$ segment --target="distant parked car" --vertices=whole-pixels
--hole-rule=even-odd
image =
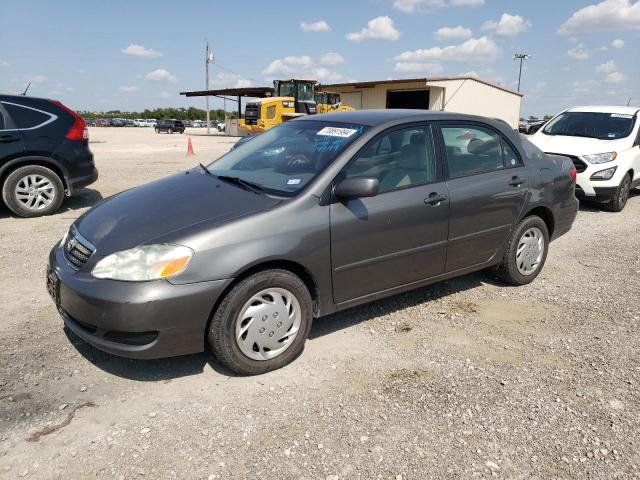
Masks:
[[[130,119],[124,119],[125,126],[127,127],[131,127],[135,126],[135,124],[134,120]]]
[[[183,120],[183,125],[188,128],[194,127],[193,126],[193,124],[191,120]]]
[[[125,357],[156,358],[201,352],[207,343],[220,362],[240,374],[258,374],[282,367],[300,355],[314,318],[482,269],[496,267],[500,278],[511,285],[530,284],[542,270],[552,241],[570,230],[579,206],[574,194],[575,169],[569,158],[546,155],[516,133],[505,122],[454,113],[395,110],[364,110],[307,116],[281,124],[257,136],[213,162],[113,196],[78,218],[50,252],[46,283],[66,327],[97,348]]]
[[[51,214],[59,208],[65,195],[71,196],[79,189],[97,181],[98,173],[94,164],[93,155],[88,146],[88,132],[85,121],[76,113],[58,101],[24,96],[0,95],[0,186],[4,203],[15,214],[22,217],[33,217]]]
[[[162,132],[169,133],[180,133],[180,134],[184,133],[185,127],[183,122],[179,120],[162,120],[156,125],[155,130],[157,134]]]
[[[218,131],[219,132],[224,132],[226,127],[225,123],[223,122],[218,122],[216,128]]]
[[[96,122],[96,126],[99,127],[109,127],[110,125],[110,121],[106,119],[97,119]]]
[[[577,180],[576,195],[583,198],[600,202],[609,210],[619,213],[625,206],[631,189],[640,186],[640,109],[636,107],[592,106],[570,108],[552,119],[539,131],[531,137],[531,141],[545,152],[567,156],[572,159],[577,171]]]
[[[113,127],[125,127],[126,125],[125,121],[124,119],[116,118],[112,118],[114,119],[110,119],[110,126]]]
[[[536,120],[538,121],[533,121],[528,124],[528,129],[527,134],[533,134],[535,133],[547,123],[547,121],[545,120]]]

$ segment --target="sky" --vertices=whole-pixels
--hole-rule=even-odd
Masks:
[[[117,110],[132,111],[158,107],[204,107],[204,98],[184,98],[179,91],[204,89],[204,44],[207,38],[215,57],[210,67],[210,88],[271,85],[273,78],[310,77],[326,83],[440,76],[472,75],[516,90],[519,64],[513,58],[514,52],[530,54],[522,70],[523,116],[553,114],[571,106],[590,104],[627,105],[640,105],[640,0],[547,0],[525,1],[477,0],[427,0],[271,1],[159,0],[150,1],[0,0],[0,92],[21,92],[31,81],[30,95],[59,99],[73,109],[99,111]],[[222,108],[222,100],[215,101],[212,108]]]

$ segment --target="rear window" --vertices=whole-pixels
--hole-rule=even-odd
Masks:
[[[175,124],[177,126],[182,126],[185,124],[181,121],[176,121]]]
[[[611,140],[624,138],[630,135],[633,129],[635,122],[635,116],[628,114],[605,113],[599,112],[564,112],[553,119],[542,129],[543,133],[548,135],[571,136],[593,138],[605,140]]]
[[[46,122],[51,118],[50,114],[24,106],[3,102],[4,107],[18,129],[27,129],[36,127]]]

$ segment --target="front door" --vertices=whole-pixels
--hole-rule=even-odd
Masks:
[[[487,126],[476,124],[443,123],[441,127],[448,174],[448,186],[450,193],[450,215],[446,271],[451,272],[491,260],[506,240],[512,227],[520,216],[526,200],[528,180],[522,161],[516,150],[501,134]]]
[[[374,197],[344,201],[334,200],[330,212],[334,302],[340,303],[444,273],[449,210],[447,187],[442,178],[436,157],[431,127],[425,123],[408,127],[392,129],[379,135],[358,153],[340,175],[339,179],[351,177],[374,177],[380,181],[380,193]]]

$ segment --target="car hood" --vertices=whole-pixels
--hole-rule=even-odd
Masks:
[[[199,224],[206,224],[206,229],[232,220],[268,209],[282,201],[246,190],[218,179],[214,176],[204,173],[199,167],[118,194],[105,200],[80,217],[75,224],[80,234],[95,246],[98,254],[102,256],[150,242],[160,237],[171,238],[171,232],[177,237],[179,232]]]
[[[610,152],[615,151],[619,152],[628,148],[629,139],[625,138],[613,140],[606,140],[591,138],[569,136],[553,135],[549,135],[539,132],[529,138],[531,142],[546,153],[554,153],[578,156]]]

